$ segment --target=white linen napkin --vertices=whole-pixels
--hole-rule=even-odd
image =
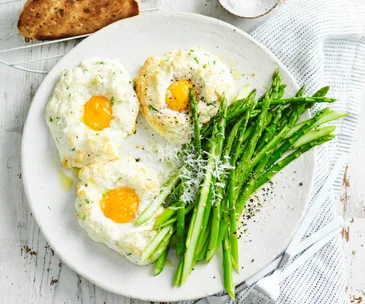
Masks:
[[[349,112],[350,116],[334,123],[337,127],[335,140],[316,149],[316,165],[315,180],[312,192],[312,199],[316,194],[340,153],[349,153],[351,148],[359,116],[359,111],[365,87],[365,7],[345,0],[291,0],[280,9],[274,12],[271,17],[250,34],[256,39],[262,43],[276,55],[286,66],[297,81],[299,85],[306,84],[307,88],[306,94],[312,94],[319,88],[326,85],[332,86],[328,96],[338,98],[338,102],[330,106],[337,110]],[[338,237],[326,246],[309,261],[281,283],[281,295],[276,303],[321,304],[330,304],[345,303],[345,282],[343,253],[341,247],[340,239]],[[336,214],[334,198],[341,192],[342,178],[338,178],[322,209],[314,219],[306,234],[309,235],[332,220]],[[252,303],[249,296],[250,290],[245,290],[236,295],[236,303]],[[318,105],[312,110],[312,114],[322,107],[327,105]],[[266,303],[266,298],[262,300],[254,303]],[[234,303],[230,299],[229,304]]]

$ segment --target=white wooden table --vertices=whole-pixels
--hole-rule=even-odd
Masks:
[[[30,103],[44,75],[21,72],[4,66],[0,66],[0,195],[0,303],[8,304],[19,303],[123,303],[140,302],[109,293],[93,285],[65,266],[48,245],[36,224],[28,208],[23,189],[21,177],[20,148],[23,127]],[[348,286],[347,290],[349,303],[360,303],[365,300],[365,219],[365,137],[363,131],[365,127],[365,107],[362,108],[362,118],[344,179],[342,195],[337,200],[338,212],[346,217],[346,226],[343,231],[343,243],[346,259],[346,266]],[[220,8],[216,0],[165,0],[162,11],[190,11],[220,18],[248,31],[265,19],[249,20],[236,19]],[[22,1],[0,6],[0,50],[18,45],[25,44],[15,31],[18,14],[22,6]],[[8,54],[0,54],[0,59],[12,62],[16,62],[63,54],[72,48],[77,42],[70,42],[52,46],[47,46],[26,51]],[[38,69],[48,69],[55,63],[54,59],[37,63],[31,67]],[[355,0],[361,2],[365,0]],[[7,36],[14,32],[12,36]]]

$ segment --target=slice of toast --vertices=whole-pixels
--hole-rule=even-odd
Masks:
[[[31,38],[41,40],[47,40],[80,35],[94,32],[109,24],[121,19],[137,15],[139,14],[139,6],[137,0],[27,0],[18,20],[18,28],[21,34],[26,38]]]

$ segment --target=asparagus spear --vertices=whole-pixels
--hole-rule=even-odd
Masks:
[[[154,200],[139,216],[136,220],[135,223],[137,225],[141,225],[149,220],[155,213],[159,207],[163,204],[167,197],[171,192],[174,187],[176,186],[180,179],[180,174],[178,170],[172,177],[172,178],[165,183],[162,188],[162,189],[158,195]]]
[[[327,86],[320,88],[320,89],[312,95],[315,97],[322,97],[326,96],[328,92],[330,89],[330,87],[328,86]]]
[[[176,215],[177,207],[178,209],[178,205],[179,204],[175,203],[165,209],[164,210],[158,217],[155,223],[154,229],[156,229],[160,227],[165,223]]]
[[[194,263],[193,264],[195,265],[199,258],[203,253],[202,252],[205,246],[208,242],[210,231],[210,229],[205,229],[203,235],[203,236],[199,241],[197,245],[194,259]],[[211,224],[210,222],[209,225]],[[211,223],[211,220],[210,221]]]
[[[176,225],[178,241],[176,245],[176,251],[177,257],[181,255],[185,247],[185,220],[186,210],[185,205],[183,201],[179,200],[178,205],[179,209],[177,211],[177,225]]]
[[[284,107],[283,105],[279,105],[275,110],[275,114],[273,119],[271,123],[267,124],[267,128],[264,134],[257,145],[256,150],[259,151],[261,150],[274,135],[277,129],[281,119],[283,113]],[[272,92],[271,96],[271,100],[275,99],[279,99],[283,96],[286,85],[282,88],[283,84],[279,86],[275,86]],[[301,97],[299,96],[297,95],[297,97]]]
[[[173,226],[172,226],[167,233],[158,246],[150,256],[150,260],[153,262],[157,260],[163,252],[167,249],[171,238],[175,231],[175,227]]]
[[[156,262],[154,270],[154,276],[155,276],[159,275],[162,271],[164,267],[165,263],[169,248],[166,248],[160,256]]]
[[[310,142],[311,141],[330,134],[331,133],[336,130],[336,126],[332,125],[328,126],[327,126],[320,128],[314,129],[305,134],[301,137],[295,142],[294,143],[292,147],[295,149],[296,149],[305,144]]]
[[[200,129],[198,115],[197,107],[194,95],[194,89],[191,89],[190,92],[189,96],[190,106],[194,128],[194,137],[193,142],[197,150],[197,154],[200,155],[202,154],[201,141]]]
[[[177,221],[177,217],[173,217],[171,218],[160,225],[157,226],[156,224],[154,227],[154,229],[160,229],[164,227],[169,226],[172,224],[173,224]]]
[[[194,224],[196,219],[197,213],[197,209],[194,205],[193,212],[188,229],[187,237],[186,238],[186,242],[185,246],[188,247],[189,247],[190,242],[194,226]]]
[[[256,92],[254,91],[249,95],[247,99],[247,106],[246,106],[248,109],[242,117],[236,124],[238,132],[237,131],[238,137],[235,138],[234,144],[232,148],[231,155],[231,165],[233,165],[236,163],[238,156],[237,149],[242,146],[243,141],[248,138],[247,137],[246,130],[250,115],[254,108],[256,103],[255,98]]]
[[[238,243],[238,239],[237,232],[235,203],[234,196],[235,174],[235,169],[230,171],[230,175],[228,181],[228,188],[230,224],[230,231],[229,236],[231,251],[233,262],[234,267],[239,274],[239,264]],[[234,167],[238,158],[238,147],[240,147],[243,141],[244,136],[249,118],[251,112],[255,106],[256,103],[253,95],[252,99],[248,99],[248,110],[242,118],[238,123],[240,127],[240,134],[236,141],[236,148],[231,151],[231,165]],[[263,103],[265,103],[262,108],[262,111],[258,119],[258,124],[264,124],[265,116],[269,106],[269,97],[265,96]],[[249,150],[256,138],[254,135],[252,139],[248,145]],[[244,153],[244,156],[251,157],[251,156]],[[258,138],[260,137],[260,134],[257,134]]]
[[[285,92],[286,85],[285,84],[281,84],[279,87],[278,93],[276,98],[279,99],[281,99],[283,96]]]
[[[209,243],[209,239],[207,237],[207,240],[206,240],[202,249],[197,259],[197,261],[201,261],[205,260],[207,255]]]
[[[163,228],[157,233],[153,239],[146,247],[142,253],[142,257],[141,258],[142,262],[145,262],[159,246],[165,237],[173,227],[174,226],[170,225]]]
[[[301,146],[296,150],[282,160],[280,161],[267,171],[259,177],[255,184],[253,188],[253,191],[255,191],[259,188],[264,184],[269,181],[280,171],[294,160],[296,159],[304,153],[308,151],[314,147],[322,144],[331,140],[336,137],[334,136],[336,135],[330,134],[314,140],[306,144]]]
[[[173,223],[177,222],[177,211],[179,207],[175,207],[174,213],[168,218],[163,221],[161,221],[160,220],[159,225],[155,224],[154,229],[159,229],[163,227],[167,226]],[[185,211],[184,213],[185,217],[193,210],[194,206],[194,204],[189,204],[189,205],[185,207]],[[164,213],[160,214],[163,215],[163,214]],[[158,220],[160,218],[159,216]],[[165,210],[167,210],[166,208]]]
[[[326,115],[322,117],[316,122],[314,123],[313,128],[323,124],[349,115],[348,113],[344,113],[335,111],[334,110],[330,110],[330,112]],[[303,121],[297,124],[288,132],[284,138],[285,139],[289,138],[290,137],[297,131],[307,123],[307,119],[306,121]]]
[[[229,238],[227,234],[226,235],[222,244],[223,260],[223,265],[224,281],[224,285],[225,289],[233,301],[235,298],[235,288],[232,275],[232,260],[230,248]]]
[[[182,257],[179,262],[174,278],[173,286],[177,286],[181,285],[181,278],[183,269],[184,261],[184,257]]]
[[[264,99],[267,93],[276,91],[275,92],[277,93],[281,84],[282,79],[280,73],[279,69],[276,69],[273,74],[272,77],[272,84],[270,89],[258,99],[258,103],[261,103]],[[285,86],[281,89],[283,90],[286,86]]]

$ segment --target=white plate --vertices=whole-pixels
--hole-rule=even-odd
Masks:
[[[153,55],[161,55],[173,49],[200,46],[211,52],[227,58],[236,78],[243,74],[237,81],[237,88],[245,83],[250,83],[262,93],[268,87],[272,73],[279,66],[289,94],[294,94],[299,87],[283,65],[264,47],[244,32],[230,25],[214,19],[194,14],[173,14],[153,14],[140,16],[114,23],[86,39],[67,54],[49,73],[39,88],[32,103],[24,129],[22,148],[22,161],[23,179],[26,195],[33,214],[42,232],[59,257],[70,267],[93,283],[109,291],[129,297],[158,301],[173,301],[198,298],[213,294],[223,289],[220,256],[218,255],[210,264],[197,266],[185,284],[180,288],[171,287],[175,268],[168,264],[163,273],[157,277],[153,277],[152,267],[145,267],[134,265],[102,244],[93,242],[79,226],[76,219],[76,211],[74,206],[75,192],[63,192],[57,174],[60,166],[54,144],[47,129],[44,116],[45,106],[63,69],[79,65],[82,60],[90,56],[100,56],[120,59],[131,75],[136,75],[138,69],[147,57]],[[286,168],[275,180],[274,192],[257,215],[248,222],[248,231],[240,240],[241,275],[234,274],[235,283],[241,282],[262,268],[284,249],[291,237],[306,207],[310,191],[314,165],[314,152],[309,152]],[[138,135],[129,139],[124,146],[133,151],[132,142],[142,140]],[[171,256],[172,264],[177,264]]]

